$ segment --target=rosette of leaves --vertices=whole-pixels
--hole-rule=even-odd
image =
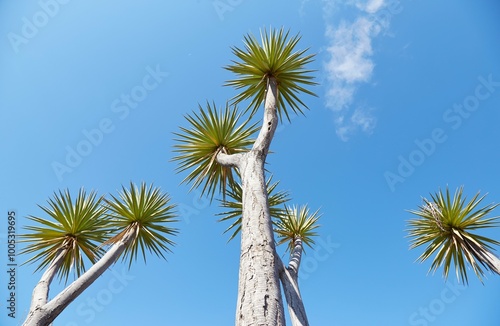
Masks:
[[[249,120],[241,121],[241,114],[235,106],[226,105],[221,111],[213,104],[207,103],[206,108],[199,106],[199,111],[185,116],[189,126],[180,128],[180,132],[174,133],[177,137],[175,140],[174,151],[177,155],[172,159],[178,162],[177,172],[189,171],[183,182],[193,184],[191,189],[201,187],[201,192],[213,198],[216,192],[225,195],[227,186],[235,184],[232,167],[219,165],[216,158],[219,153],[230,154],[242,153],[248,151],[248,147],[254,143],[251,137],[258,129],[257,124],[251,124]]]
[[[227,81],[225,86],[231,86],[240,91],[232,100],[237,103],[249,100],[248,109],[254,114],[265,99],[267,86],[271,77],[276,81],[278,90],[278,98],[277,109],[281,122],[285,116],[290,122],[290,111],[303,114],[302,108],[308,108],[298,95],[302,93],[317,96],[306,87],[318,84],[313,81],[312,70],[305,68],[315,59],[313,54],[305,54],[309,49],[297,50],[296,47],[301,38],[299,34],[291,37],[283,28],[279,30],[271,29],[269,33],[265,30],[261,32],[261,43],[251,33],[244,37],[245,48],[232,47],[232,52],[238,58],[224,68],[237,75],[237,78]]]
[[[275,226],[274,230],[277,235],[278,240],[277,245],[287,244],[287,251],[292,252],[295,245],[295,241],[299,238],[302,242],[302,244],[311,247],[316,242],[312,239],[318,235],[315,230],[319,227],[318,221],[321,216],[318,209],[312,213],[307,205],[286,207],[284,214],[280,215],[278,219],[274,222]]]
[[[448,188],[444,194],[441,190],[431,195],[431,200],[423,199],[424,203],[418,209],[408,211],[418,217],[408,221],[408,235],[411,239],[410,250],[420,246],[425,246],[424,252],[416,259],[422,263],[433,256],[429,272],[434,272],[442,266],[444,279],[447,279],[449,272],[454,264],[457,280],[468,283],[467,273],[469,265],[482,283],[485,270],[495,271],[494,255],[492,254],[493,246],[500,244],[498,241],[475,233],[477,230],[490,228],[498,225],[498,216],[487,217],[498,204],[478,207],[486,196],[479,197],[479,192],[468,202],[463,194],[463,189],[461,186],[452,197]]]
[[[160,188],[154,188],[151,184],[148,188],[144,182],[139,187],[131,182],[130,189],[123,187],[118,197],[112,196],[112,200],[106,200],[107,214],[110,227],[115,231],[116,235],[105,243],[112,244],[122,239],[124,235],[130,232],[134,233],[133,239],[127,246],[122,255],[122,260],[129,259],[129,268],[131,264],[141,254],[145,263],[146,261],[146,253],[153,253],[157,256],[165,259],[164,253],[172,250],[169,248],[175,244],[170,238],[178,233],[177,229],[170,226],[170,224],[176,221],[175,205],[170,204],[170,196],[161,192]]]
[[[48,217],[30,216],[26,217],[35,224],[24,227],[28,232],[22,235],[22,242],[27,243],[26,247],[19,253],[24,254],[35,254],[25,263],[39,263],[35,271],[47,268],[60,253],[64,255],[63,260],[57,271],[58,278],[67,280],[72,271],[77,278],[86,270],[85,257],[93,264],[103,255],[104,251],[99,245],[110,237],[110,223],[105,214],[106,208],[102,206],[102,197],[98,197],[94,191],[87,193],[81,188],[76,198],[72,198],[69,190],[60,191],[47,201],[49,206],[39,206]]]

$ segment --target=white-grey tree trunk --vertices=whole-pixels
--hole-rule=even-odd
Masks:
[[[288,267],[285,267],[280,259],[279,262],[280,279],[283,285],[283,289],[285,294],[288,309],[292,326],[307,326],[309,325],[305,309],[298,285],[298,276],[303,248],[302,240],[298,237],[294,242],[294,248],[291,254]]]
[[[251,150],[243,155],[219,155],[217,159],[220,164],[235,166],[240,172],[242,188],[242,206],[241,245],[236,323],[237,326],[261,325],[272,326],[285,326],[283,304],[280,285],[274,236],[268,202],[268,195],[266,186],[264,165],[278,121],[277,110],[277,83],[272,77],[268,83],[266,97],[264,105],[264,116],[262,128]]]
[[[271,219],[267,202],[267,192],[265,180],[263,173],[263,161],[256,152],[250,152],[241,165],[243,205],[243,213],[241,235],[241,246],[237,314],[237,320],[236,325],[240,326],[253,325],[284,325],[283,306],[278,275],[275,261],[276,253]]]
[[[40,281],[33,292],[31,307],[23,326],[45,326],[50,325],[59,314],[76,298],[87,288],[114,263],[115,263],[130,242],[135,239],[137,228],[130,228],[119,241],[114,244],[104,256],[76,280],[51,300],[47,302],[49,286],[57,270],[49,268],[43,275]]]
[[[262,128],[250,152],[246,153],[238,166],[241,177],[243,210],[242,217],[240,266],[236,323],[237,326],[257,325],[278,326],[285,325],[284,314],[278,271],[276,264],[276,252],[274,236],[268,202],[268,194],[266,186],[264,166],[271,142],[278,123],[277,108],[277,87],[275,79],[270,79],[268,84],[266,98],[264,106],[264,115]]]

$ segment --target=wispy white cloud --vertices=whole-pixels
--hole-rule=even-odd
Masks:
[[[373,115],[371,109],[357,108],[347,120],[345,115],[341,115],[337,117],[335,121],[336,125],[336,132],[340,139],[344,141],[348,141],[350,136],[354,133],[360,130],[366,133],[371,134],[376,125],[376,119]]]
[[[351,108],[355,102],[356,91],[360,85],[370,81],[374,69],[372,41],[388,24],[387,19],[376,17],[377,12],[385,6],[384,0],[351,1],[349,5],[357,8],[357,16],[351,21],[342,20],[337,26],[328,22],[331,18],[332,5],[338,5],[338,1],[323,1],[326,24],[326,30],[325,34],[328,44],[326,48],[327,60],[324,65],[328,83],[326,94],[326,106],[334,111],[337,133],[342,140],[347,141],[354,133],[361,131],[370,134],[376,126],[376,120],[372,110],[361,107],[355,109]]]
[[[385,5],[384,0],[369,0],[365,5],[364,10],[368,13],[373,14],[375,13]]]
[[[366,82],[371,76],[374,65],[370,57],[372,53],[371,38],[370,32],[371,24],[366,18],[362,17],[357,19],[354,23],[349,24],[344,21],[337,27],[330,25],[327,26],[326,35],[330,42],[327,51],[330,57],[328,62],[326,62],[325,67],[328,73],[329,79],[338,80],[352,84],[358,82]]]

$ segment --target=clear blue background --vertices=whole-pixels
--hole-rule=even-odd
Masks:
[[[488,194],[484,204],[500,201],[499,175],[500,99],[500,6],[497,1],[348,1],[162,1],[51,1],[0,1],[0,165],[0,267],[7,270],[6,222],[8,210],[16,210],[18,229],[26,224],[26,215],[43,215],[37,204],[44,205],[54,191],[67,188],[76,193],[80,187],[112,195],[131,181],[152,183],[170,194],[179,211],[177,244],[165,262],[151,255],[145,265],[141,260],[127,271],[125,263],[117,263],[66,309],[56,320],[54,326],[97,325],[233,325],[237,290],[239,240],[227,243],[226,224],[216,222],[220,208],[179,183],[185,175],[176,175],[172,152],[173,136],[179,125],[186,125],[183,116],[207,100],[223,105],[236,91],[221,85],[232,76],[222,68],[234,58],[229,47],[242,45],[243,36],[250,32],[258,36],[260,28],[282,26],[302,35],[300,46],[318,54],[312,68],[316,69],[318,98],[304,97],[311,110],[280,127],[274,142],[268,167],[283,190],[289,190],[295,204],[307,204],[323,213],[317,248],[307,250],[302,267],[301,287],[311,325],[367,326],[436,325],[499,326],[500,277],[491,274],[483,285],[474,277],[466,289],[458,285],[453,275],[445,283],[440,272],[427,276],[428,263],[414,264],[421,250],[409,251],[404,222],[412,217],[406,210],[421,204],[421,197],[448,185],[452,190],[461,185],[469,198],[479,191]],[[8,318],[5,306],[8,297],[6,272],[0,274],[0,325],[20,325],[27,314],[32,289],[41,275],[31,264],[17,268],[17,319]],[[74,150],[86,139],[85,133],[97,128],[104,118],[111,126],[74,168],[58,177],[53,162],[67,164],[68,147]],[[166,74],[123,119],[121,113],[113,111],[113,103],[142,84],[149,68]],[[485,99],[475,100],[480,77],[494,81]],[[465,119],[452,110],[464,102],[477,105]],[[344,97],[331,97],[332,91],[350,90]],[[438,141],[427,141],[438,128],[442,134]],[[500,240],[498,229],[484,233]],[[56,294],[63,286],[55,284],[50,294]],[[386,178],[390,174],[399,176],[397,183]],[[427,143],[425,154],[416,144]],[[26,27],[36,21],[35,30]],[[28,257],[18,257],[19,264]]]

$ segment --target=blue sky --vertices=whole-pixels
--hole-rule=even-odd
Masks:
[[[174,173],[172,133],[185,123],[183,116],[207,100],[223,105],[236,91],[221,85],[232,76],[222,68],[233,59],[230,47],[241,46],[244,34],[258,34],[261,28],[282,26],[302,35],[301,46],[316,54],[317,98],[304,97],[311,110],[278,128],[268,166],[283,190],[289,190],[295,204],[307,204],[323,213],[317,248],[307,251],[301,271],[301,287],[311,325],[367,326],[437,325],[500,325],[498,310],[500,278],[491,274],[483,285],[475,278],[465,288],[452,277],[445,283],[440,274],[427,275],[428,263],[414,264],[421,250],[409,251],[404,222],[412,216],[404,210],[416,208],[432,191],[464,185],[465,194],[488,193],[485,203],[499,202],[500,73],[499,4],[494,0],[480,2],[412,0],[326,1],[229,1],[94,1],[44,0],[0,3],[0,130],[1,172],[0,265],[7,271],[6,231],[8,211],[15,210],[19,232],[26,223],[25,216],[43,214],[36,204],[43,204],[57,189],[93,189],[102,194],[114,193],[131,181],[152,183],[170,194],[179,211],[177,244],[166,262],[151,256],[146,265],[140,260],[127,272],[126,264],[118,263],[61,313],[54,326],[99,325],[231,325],[234,321],[237,285],[239,243],[221,234],[228,225],[216,222],[220,208],[180,183],[184,176]],[[34,266],[28,265],[17,268],[17,319],[8,318],[5,304],[8,297],[6,273],[0,274],[0,325],[20,325],[28,310],[32,289],[42,274],[33,272]],[[498,229],[484,233],[500,240]],[[52,295],[62,287],[53,285]]]

